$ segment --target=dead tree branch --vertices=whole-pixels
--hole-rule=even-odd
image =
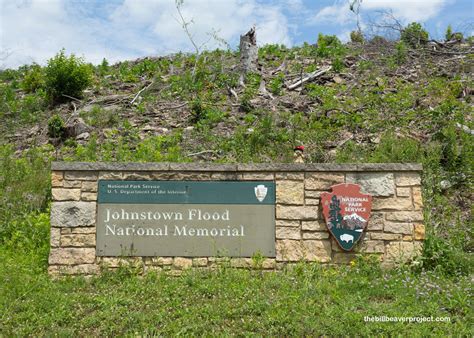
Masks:
[[[288,86],[289,91],[290,90],[293,90],[297,88],[303,84],[309,81],[311,81],[327,72],[333,67],[329,66],[328,66],[321,69],[308,74],[307,75],[307,76]]]

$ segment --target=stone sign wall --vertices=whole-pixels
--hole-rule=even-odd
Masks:
[[[96,274],[103,268],[112,268],[132,264],[143,271],[156,270],[170,270],[173,274],[188,268],[211,268],[223,264],[238,268],[249,268],[278,269],[287,264],[304,260],[332,264],[347,264],[359,254],[377,255],[384,264],[390,266],[410,259],[420,253],[425,233],[423,219],[420,175],[422,168],[419,164],[236,164],[166,163],[98,163],[54,162],[52,166],[51,245],[49,260],[49,273],[54,274]],[[109,256],[100,254],[97,239],[99,181],[164,181],[235,182],[263,181],[275,184],[275,200],[271,207],[275,226],[273,234],[265,234],[266,240],[274,242],[274,254],[261,255],[258,259],[249,255],[193,256]],[[330,191],[331,186],[339,183],[355,183],[361,186],[361,192],[372,195],[372,211],[364,234],[351,252],[344,252],[331,237],[324,220],[320,199],[321,193]]]

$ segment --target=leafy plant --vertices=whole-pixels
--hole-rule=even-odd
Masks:
[[[360,44],[364,43],[364,37],[362,33],[363,32],[357,31],[351,31],[350,36],[351,41],[354,43],[360,43]]]
[[[405,44],[403,41],[399,41],[396,45],[395,59],[397,64],[400,65],[404,63],[405,63],[407,56],[407,49]]]
[[[48,135],[53,138],[61,138],[64,136],[65,130],[65,124],[62,118],[58,114],[54,114],[48,121]]]
[[[278,75],[271,80],[269,85],[271,93],[272,93],[275,95],[281,95],[283,87],[284,81],[284,75],[283,73],[279,73]]]
[[[27,92],[32,93],[37,91],[45,86],[45,81],[43,69],[39,65],[35,64],[33,64],[29,70],[27,72],[21,84],[22,89],[26,91]]]
[[[72,54],[68,57],[65,54],[65,50],[63,49],[53,58],[48,61],[48,65],[45,69],[45,86],[47,94],[52,101],[57,103],[71,100],[66,96],[77,98],[82,97],[83,90],[87,88],[92,83],[92,71],[89,65],[85,64],[83,59],[79,58]]]
[[[336,56],[341,56],[344,52],[344,47],[338,38],[334,35],[324,35],[320,33],[318,36],[317,45],[317,55],[321,57]]]
[[[427,44],[429,36],[427,30],[423,29],[420,23],[414,22],[405,27],[401,32],[401,40],[414,49]]]
[[[449,25],[448,26],[445,33],[445,40],[447,41],[451,40],[453,32],[452,30],[452,26],[450,25]]]

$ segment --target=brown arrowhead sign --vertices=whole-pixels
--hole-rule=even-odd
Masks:
[[[350,251],[361,237],[367,226],[370,215],[372,204],[372,196],[367,194],[362,194],[360,185],[344,183],[332,186],[332,192],[326,192],[321,194],[321,201],[323,209],[323,213],[328,229],[341,248],[346,251]]]

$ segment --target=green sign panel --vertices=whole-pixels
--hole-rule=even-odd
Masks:
[[[217,256],[250,257],[258,252],[265,256],[275,257],[275,185],[273,181],[246,181],[242,182],[216,181],[119,181],[99,180],[97,227],[97,256],[182,256],[186,257]]]

